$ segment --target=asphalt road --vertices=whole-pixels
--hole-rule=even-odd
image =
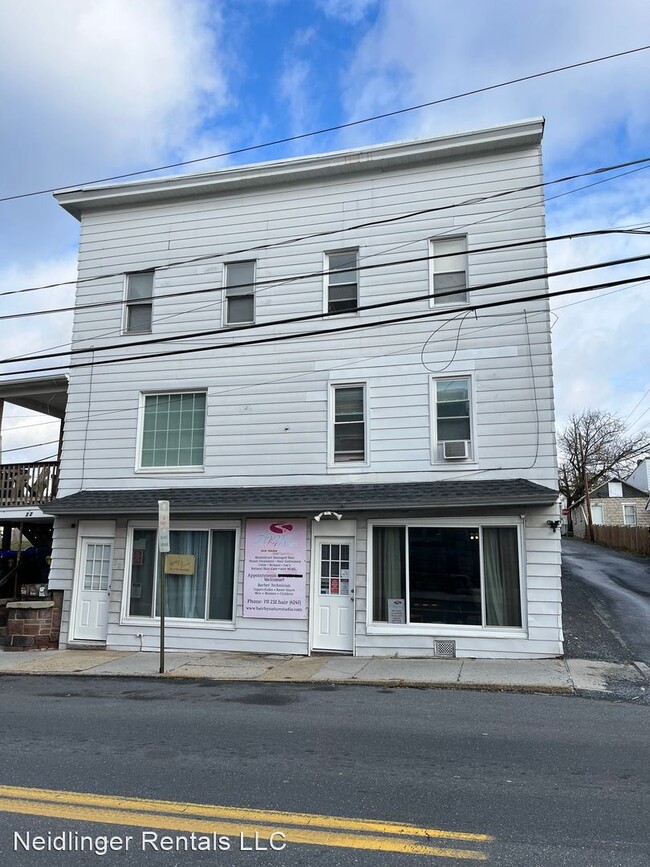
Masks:
[[[650,665],[650,560],[618,552],[597,545],[563,537],[562,542],[563,618],[566,655],[573,658],[598,659],[614,662],[640,661]]]
[[[576,697],[322,685],[238,684],[54,677],[6,677],[0,678],[2,725],[0,792],[0,863],[10,865],[162,865],[236,865],[400,867],[421,864],[472,864],[485,855],[491,864],[513,867],[645,867],[650,861],[647,818],[650,807],[648,776],[648,709],[633,704],[596,702]],[[357,847],[341,846],[341,829],[318,845],[290,842],[283,851],[176,852],[146,851],[111,852],[102,857],[86,852],[13,851],[14,833],[51,834],[136,835],[154,819],[142,813],[88,814],[97,808],[99,794],[346,817],[345,828],[355,819],[400,823],[442,831],[442,838],[420,836],[419,843],[446,850],[436,856],[372,850],[369,843],[388,833],[352,833]],[[33,788],[89,793],[78,806],[62,806],[56,795],[29,792]],[[488,835],[494,840],[457,840],[443,833]],[[169,834],[188,820],[175,816],[169,819]],[[446,857],[445,851],[461,848],[468,858]],[[406,837],[391,836],[398,850]],[[275,817],[271,823],[276,829],[287,825]]]

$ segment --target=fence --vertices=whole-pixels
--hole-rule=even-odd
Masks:
[[[594,525],[594,541],[605,546],[623,550],[642,555],[650,556],[650,527],[644,526],[616,526]]]

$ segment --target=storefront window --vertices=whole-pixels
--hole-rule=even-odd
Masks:
[[[392,526],[373,528],[373,621],[397,624],[431,623],[464,625],[518,627],[522,626],[518,543],[517,528],[513,526],[453,527]]]
[[[187,555],[185,562],[191,564],[192,572],[188,574],[166,574],[165,613],[168,617],[201,620],[233,620],[233,608],[235,548],[236,530],[172,530],[170,534],[170,546],[172,554]],[[135,528],[133,532],[129,610],[130,616],[151,617],[160,615],[157,575],[159,566],[157,552],[157,533],[155,529]]]

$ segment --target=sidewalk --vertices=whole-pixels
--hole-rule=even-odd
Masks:
[[[105,650],[52,650],[52,651],[0,652],[0,674],[186,678],[236,682],[349,683],[395,686],[432,687],[574,694],[585,692],[610,692],[609,684],[624,682],[642,692],[650,687],[650,666],[640,663],[611,663],[593,660],[567,659],[519,660],[369,658],[338,656],[293,657],[289,656],[240,654],[223,652],[166,652],[165,657],[165,675],[159,675],[159,655],[152,652],[124,652]]]

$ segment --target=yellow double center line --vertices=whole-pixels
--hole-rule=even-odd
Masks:
[[[487,855],[482,850],[430,845],[430,841],[486,843],[495,839],[489,835],[419,827],[415,825],[303,813],[295,813],[167,801],[31,788],[0,786],[0,812],[4,812],[97,823],[191,833],[262,839],[281,832],[287,843],[384,851],[472,860],[487,860]]]

